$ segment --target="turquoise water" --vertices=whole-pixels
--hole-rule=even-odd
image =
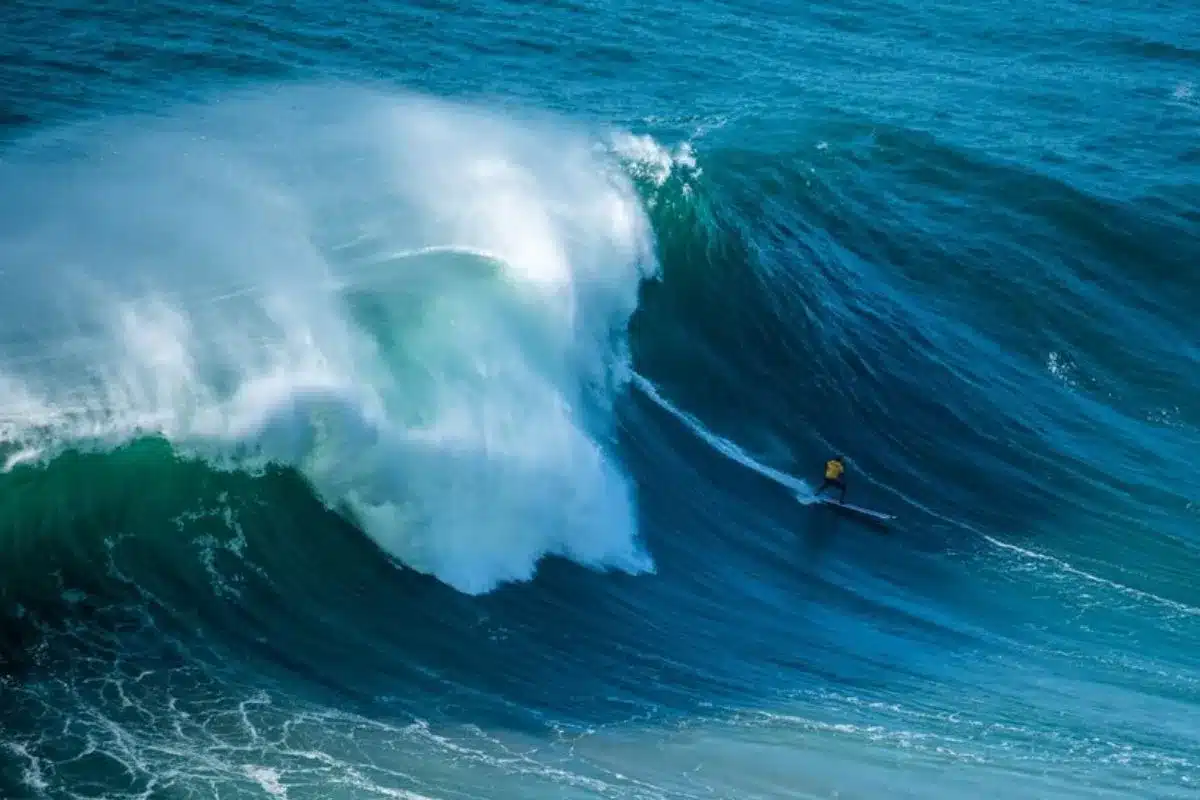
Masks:
[[[1200,782],[1200,482],[1194,463],[1200,436],[1200,19],[1191,5],[730,4],[421,3],[406,6],[13,4],[0,38],[0,798],[999,798],[1193,797]],[[812,502],[826,457],[847,455],[850,500],[897,516],[883,529]]]

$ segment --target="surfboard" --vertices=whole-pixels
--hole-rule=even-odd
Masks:
[[[826,505],[837,509],[866,517],[880,522],[884,522],[895,519],[895,516],[859,506],[847,503],[842,503],[831,498],[823,497],[819,501],[822,505]]]

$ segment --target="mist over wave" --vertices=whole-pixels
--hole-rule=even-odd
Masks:
[[[0,316],[0,427],[8,468],[70,449],[107,449],[142,436],[163,436],[179,451],[222,466],[253,469],[271,462],[296,467],[326,503],[356,521],[387,553],[468,593],[530,577],[540,557],[553,552],[589,565],[638,572],[654,568],[639,540],[632,485],[612,452],[613,398],[630,377],[625,328],[637,304],[639,282],[657,274],[651,229],[635,189],[604,142],[545,117],[505,115],[415,96],[338,87],[240,95],[179,110],[164,118],[126,118],[29,137],[0,168],[0,183],[19,189],[0,197],[0,267],[7,281]]]

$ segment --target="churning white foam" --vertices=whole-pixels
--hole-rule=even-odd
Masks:
[[[631,173],[638,178],[648,180],[654,187],[661,187],[673,175],[678,174],[688,178],[698,177],[701,173],[692,144],[684,141],[671,148],[665,147],[648,134],[637,135],[620,131],[610,135],[610,146],[630,167]]]
[[[638,283],[656,272],[650,227],[630,180],[585,135],[545,118],[518,118],[422,98],[337,87],[240,96],[157,120],[129,120],[21,143],[22,151],[0,167],[0,182],[13,189],[0,198],[0,267],[5,285],[0,324],[0,428],[12,464],[48,456],[64,447],[110,447],[143,433],[162,434],[182,450],[231,466],[281,462],[298,468],[331,507],[347,510],[386,551],[468,593],[531,577],[540,557],[554,552],[597,567],[647,571],[653,564],[638,542],[633,487],[611,452],[612,399],[629,378],[625,327],[636,306]]]

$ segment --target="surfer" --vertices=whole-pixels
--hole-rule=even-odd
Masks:
[[[817,491],[819,497],[826,489],[831,487],[840,489],[839,502],[844,503],[847,488],[843,476],[845,469],[843,456],[839,455],[827,461],[825,466],[824,479]]]

